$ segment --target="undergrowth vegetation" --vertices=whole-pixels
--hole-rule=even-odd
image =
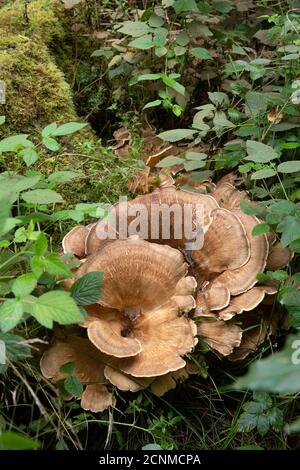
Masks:
[[[72,89],[78,115],[92,126],[96,135],[84,134],[85,123],[60,121],[59,108],[56,122],[45,123],[45,114],[32,128],[32,135],[7,132],[15,125],[8,118],[23,120],[23,112],[13,100],[0,107],[1,136],[0,144],[0,449],[140,449],[144,447],[163,449],[287,449],[299,447],[300,333],[300,283],[299,264],[300,242],[300,1],[167,0],[148,2],[112,0],[98,1],[84,0],[60,13],[68,44],[63,53],[71,55],[65,75]],[[70,364],[65,367],[66,378],[57,385],[43,378],[38,360],[53,336],[64,337],[66,327],[83,321],[86,315],[83,306],[95,303],[95,293],[101,284],[101,276],[93,277],[94,290],[86,291],[83,276],[68,293],[61,287],[79,264],[71,255],[61,255],[61,239],[73,226],[94,221],[107,215],[102,203],[115,203],[121,195],[132,197],[137,189],[130,184],[133,177],[146,170],[144,130],[150,127],[167,146],[174,146],[173,151],[157,161],[151,172],[162,172],[184,179],[187,189],[209,180],[215,181],[230,172],[236,172],[242,186],[256,203],[241,201],[242,211],[264,221],[253,229],[253,236],[268,234],[293,253],[286,267],[258,274],[258,282],[279,282],[278,292],[269,308],[273,313],[286,312],[285,335],[268,337],[255,353],[238,363],[218,359],[203,340],[196,345],[203,358],[197,373],[162,397],[155,396],[147,389],[135,395],[112,389],[118,404],[101,414],[83,411],[78,403],[84,389]],[[0,87],[9,67],[4,51],[0,51]],[[51,52],[63,70],[62,51],[56,51],[52,40]],[[127,148],[125,156],[120,157],[114,140]],[[130,137],[118,138],[117,130],[123,127]],[[19,37],[20,47],[27,47],[26,39]],[[5,15],[9,14],[11,2],[6,2]],[[19,69],[15,67],[12,72],[18,78]],[[31,67],[34,79],[41,80]],[[6,113],[8,106],[16,107]]]

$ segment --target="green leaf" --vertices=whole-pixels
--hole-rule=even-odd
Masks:
[[[58,141],[51,137],[44,137],[42,140],[43,145],[48,149],[54,152],[58,151],[60,149],[60,145]]]
[[[193,138],[193,135],[197,132],[196,130],[188,129],[173,129],[173,130],[162,132],[157,136],[163,140],[170,142],[176,142],[185,139],[189,139]]]
[[[51,174],[48,178],[49,183],[53,184],[51,185],[56,185],[71,181],[74,179],[78,178],[82,175],[80,173],[72,171],[58,171],[56,172]]]
[[[300,162],[299,160],[297,161],[290,161],[284,162],[278,165],[277,170],[278,171],[282,173],[289,173],[300,172]]]
[[[85,123],[71,122],[58,126],[52,133],[53,136],[64,136],[72,134],[81,130],[88,125]]]
[[[261,216],[264,211],[263,210],[263,209],[256,204],[254,204],[242,199],[240,202],[240,207],[243,212],[248,215]]]
[[[206,159],[207,158],[207,154],[199,152],[188,151],[188,152],[185,153],[185,158],[189,160],[197,161]]]
[[[26,134],[19,134],[17,135],[11,136],[0,140],[0,153],[3,152],[14,152],[23,147],[33,147],[34,145],[31,141],[27,139],[28,135]]]
[[[164,23],[164,19],[162,17],[157,15],[158,14],[153,13],[149,19],[149,25],[152,27],[156,28],[162,26]]]
[[[247,152],[248,156],[243,159],[253,161],[255,162],[260,163],[267,163],[276,158],[278,158],[278,156],[273,148],[260,142],[249,140],[247,140],[246,145]]]
[[[39,156],[35,149],[31,147],[28,147],[23,150],[20,153],[23,158],[24,161],[27,166],[31,166],[32,165],[38,160]]]
[[[138,21],[126,21],[120,29],[118,29],[118,32],[134,37],[139,37],[147,34],[150,30],[149,26],[144,22]]]
[[[291,201],[285,200],[281,200],[269,206],[269,211],[277,213],[283,213],[290,214],[294,212],[295,210],[295,203],[294,205]]]
[[[7,299],[0,307],[0,329],[5,333],[15,327],[23,316],[23,309],[20,300],[16,299]]]
[[[6,364],[6,346],[4,341],[2,340],[0,340],[0,366]]]
[[[191,55],[195,57],[196,58],[204,60],[212,60],[212,57],[208,50],[204,48],[200,47],[196,47],[191,49]]]
[[[162,76],[162,80],[165,85],[173,89],[178,93],[184,96],[185,94],[185,89],[182,85],[172,78],[168,77],[163,74]]]
[[[207,164],[203,161],[189,161],[184,163],[184,169],[187,171],[192,171],[198,169],[204,168],[206,165]]]
[[[64,201],[60,194],[55,191],[48,189],[35,189],[37,190],[33,190],[22,193],[22,198],[28,203],[37,204],[41,205],[42,204],[48,204],[59,203],[64,202]]]
[[[254,180],[256,180],[268,178],[275,176],[277,174],[275,170],[270,168],[266,169],[258,170],[251,175],[251,179]]]
[[[47,250],[48,246],[48,241],[46,236],[45,233],[41,232],[39,236],[34,245],[34,250],[35,254],[39,256],[44,255]]]
[[[246,110],[245,108],[246,114],[247,116],[256,117],[261,113],[265,112],[267,111],[268,103],[268,97],[264,94],[259,92],[253,91],[248,91],[245,96]]]
[[[143,108],[143,110],[158,106],[163,102],[160,100],[156,100],[154,101],[148,102]]]
[[[59,368],[60,372],[64,373],[71,374],[75,371],[75,364],[72,362],[68,362],[64,364]]]
[[[179,157],[173,156],[170,156],[163,158],[161,161],[156,164],[156,167],[163,168],[171,167],[171,166],[175,165],[179,165],[184,163],[185,161],[184,159]]]
[[[178,45],[183,47],[187,45],[190,41],[190,39],[187,33],[183,30],[177,35],[175,40]]]
[[[83,392],[83,386],[77,377],[73,375],[71,375],[64,380],[64,387],[67,392],[74,396],[80,398]]]
[[[5,116],[1,115],[0,118],[0,125],[3,125],[4,124],[6,119],[5,120]]]
[[[258,236],[266,233],[270,231],[270,227],[269,225],[264,223],[260,223],[253,228],[252,233],[253,236]]]
[[[5,193],[9,193],[11,191],[18,193],[30,188],[34,187],[39,181],[41,177],[41,175],[29,176],[13,175],[15,176],[11,176],[8,178],[0,178],[0,186],[1,190]]]
[[[148,81],[157,80],[162,78],[162,75],[160,74],[143,74],[141,75],[140,75],[131,80],[130,80],[129,84],[132,85],[137,83],[141,81]]]
[[[155,55],[160,58],[161,57],[165,56],[166,55],[168,51],[167,48],[163,47],[157,47],[155,50]]]
[[[152,35],[149,34],[149,35],[142,36],[132,41],[127,45],[130,47],[131,47],[142,50],[146,50],[152,48],[154,45],[153,38],[152,40]]]
[[[300,237],[300,219],[296,217],[292,216],[286,216],[279,224],[277,227],[277,231],[281,233],[282,233],[281,240],[283,247],[286,247],[291,243],[296,240]]]
[[[244,376],[238,379],[235,385],[235,389],[242,389],[263,390],[275,393],[298,393],[300,389],[300,375],[299,371],[300,367],[300,335],[296,336],[290,336],[287,341],[287,343],[283,350],[275,353],[267,358],[255,362],[250,365],[249,372]]]
[[[42,446],[39,441],[26,437],[25,437],[18,433],[11,431],[7,431],[0,434],[0,450],[33,450],[38,449]]]
[[[42,295],[38,298],[32,298],[32,296],[28,299],[31,304],[31,313],[39,323],[48,328],[53,328],[53,320],[63,325],[81,322],[85,319],[84,318],[74,300],[66,291],[52,291]]]
[[[35,276],[31,273],[27,273],[20,276],[13,282],[11,289],[15,296],[16,297],[23,297],[31,293],[35,288],[37,284],[37,280]]]
[[[212,7],[213,6],[215,10],[221,13],[227,13],[234,9],[234,5],[229,1],[213,1]]]
[[[175,0],[173,5],[176,13],[188,12],[193,11],[197,9],[197,5],[195,1],[196,0]]]
[[[42,137],[47,137],[51,136],[53,132],[57,129],[57,125],[56,122],[53,122],[45,127],[42,131]]]
[[[80,278],[76,280],[71,289],[71,293],[73,298],[77,304],[83,306],[90,305],[97,302],[101,297],[101,286],[103,278],[103,273],[97,272],[89,272]]]
[[[67,278],[72,276],[72,273],[66,264],[64,263],[59,254],[55,253],[50,253],[50,254],[46,256],[43,260],[43,265],[46,271],[50,274],[56,276],[62,276],[67,277]]]
[[[18,335],[14,335],[10,333],[0,333],[0,340],[4,342],[6,347],[6,356],[13,361],[22,360],[30,356],[30,350],[29,345],[25,343],[24,338]]]

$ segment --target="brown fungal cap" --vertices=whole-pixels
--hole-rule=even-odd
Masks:
[[[103,305],[123,311],[127,309],[139,312],[146,312],[166,302],[175,292],[177,284],[187,274],[187,266],[181,253],[166,245],[151,244],[142,240],[117,240],[107,245],[95,255],[88,257],[87,261],[81,265],[76,273],[76,277],[80,277],[88,272],[97,271],[105,273],[101,290],[102,296],[99,302]]]
[[[213,274],[221,273],[229,269],[231,270],[239,268],[248,262],[250,255],[250,251],[249,242],[245,232],[244,227],[237,216],[233,213],[224,209],[216,209],[211,212],[212,221],[207,231],[204,236],[204,244],[202,249],[192,251],[192,256],[196,264],[197,277],[201,280],[207,280],[211,278]]]
[[[66,234],[62,241],[62,245],[64,253],[72,253],[82,259],[85,255],[85,240],[89,232],[89,228],[82,226],[76,226],[71,231]]]
[[[223,309],[229,305],[230,299],[230,292],[227,288],[223,286],[214,285],[210,286],[209,284],[208,288],[202,290],[198,292],[196,300],[196,309],[195,316],[202,315],[212,310],[214,311]]]
[[[258,273],[264,271],[268,254],[269,247],[266,235],[264,234],[255,237],[251,234],[253,229],[260,221],[255,217],[246,215],[241,210],[234,210],[233,213],[239,218],[243,225],[250,243],[250,257],[246,264],[239,268],[232,270],[228,270],[217,276],[212,283],[216,282],[217,284],[221,284],[229,289],[232,295],[238,295],[248,290],[255,285],[257,281],[256,277]],[[236,245],[236,249],[238,250],[240,246]]]
[[[226,322],[217,318],[217,317],[211,314],[211,317],[199,322],[198,327],[198,332],[199,336],[203,338],[212,349],[216,351],[223,356],[227,356],[231,354],[235,348],[239,346],[241,342],[242,338],[242,332],[241,328],[237,325],[231,322]]]

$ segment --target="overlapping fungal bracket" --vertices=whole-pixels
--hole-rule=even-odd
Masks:
[[[90,225],[76,227],[67,234],[63,241],[64,252],[71,252],[83,261],[74,274],[74,279],[95,271],[104,273],[101,297],[97,304],[86,307],[88,315],[78,336],[67,336],[65,340],[55,340],[42,357],[41,366],[44,376],[58,381],[66,376],[59,369],[65,362],[75,362],[75,373],[85,386],[81,402],[82,408],[100,412],[113,404],[111,391],[113,386],[120,390],[134,392],[149,386],[154,393],[160,395],[175,387],[177,382],[184,380],[192,373],[197,373],[197,366],[185,357],[194,351],[199,335],[219,357],[226,356],[232,360],[240,360],[256,350],[268,335],[274,333],[279,323],[279,317],[259,308],[267,295],[270,299],[277,291],[277,285],[257,285],[257,274],[267,269],[277,269],[286,265],[291,256],[287,249],[283,249],[273,234],[253,236],[251,231],[260,221],[255,217],[244,214],[240,209],[240,200],[248,198],[247,192],[235,189],[233,176],[227,176],[218,183],[210,194],[203,194],[176,189],[170,181],[149,194],[139,196],[129,203],[130,208],[139,203],[146,208],[150,222],[153,205],[191,205],[193,217],[196,217],[196,208],[201,205],[203,212],[203,225],[204,241],[202,246],[190,252],[187,263],[184,255],[188,239],[184,236],[179,239],[172,237],[175,221],[171,218],[170,240],[163,239],[160,229],[154,236],[150,225],[144,241],[126,234],[127,239],[119,239],[118,222],[124,216],[125,206],[122,202],[112,207],[117,219],[113,239],[103,240],[98,237],[99,232],[112,233],[110,217]],[[127,225],[137,217],[129,214],[126,206]]]

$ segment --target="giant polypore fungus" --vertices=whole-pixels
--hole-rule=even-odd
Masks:
[[[273,233],[252,236],[253,228],[261,222],[256,217],[247,215],[240,210],[240,200],[249,198],[247,193],[234,188],[235,176],[228,175],[215,185],[210,195],[176,189],[168,177],[163,185],[151,193],[139,196],[129,203],[121,202],[110,208],[107,217],[86,227],[76,227],[64,237],[63,252],[71,252],[81,259],[80,267],[74,273],[74,280],[68,282],[65,287],[89,272],[102,272],[104,277],[99,302],[86,307],[88,316],[79,329],[79,337],[68,337],[64,340],[56,340],[44,354],[41,363],[43,374],[57,381],[66,376],[60,372],[60,366],[67,362],[75,362],[75,374],[86,386],[81,403],[86,410],[99,411],[112,405],[112,386],[124,391],[135,392],[147,387],[160,396],[197,371],[197,366],[186,357],[194,351],[198,336],[202,337],[218,357],[226,356],[232,360],[240,360],[256,350],[264,340],[278,328],[280,321],[279,315],[261,307],[266,299],[274,297],[279,287],[275,284],[257,285],[257,274],[266,270],[277,269],[287,265],[291,253],[281,246]],[[157,226],[153,227],[154,210],[175,206],[183,211],[189,206],[193,229],[202,236],[200,244],[191,247],[191,233],[183,230],[180,238],[175,236],[178,225],[183,224],[183,219],[178,219],[175,210],[166,220],[162,215],[156,220]],[[136,235],[143,210],[146,215],[146,229]],[[164,234],[165,223],[169,224],[169,238]]]

